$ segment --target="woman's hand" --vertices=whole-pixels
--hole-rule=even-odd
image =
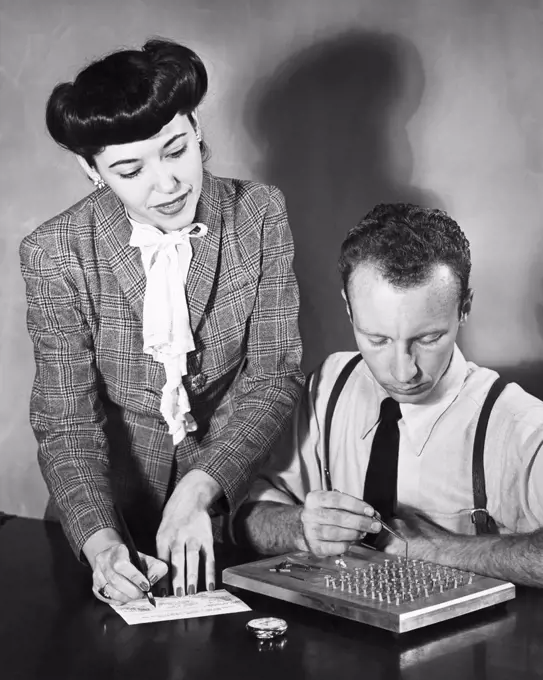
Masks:
[[[205,578],[207,590],[215,590],[215,565],[211,521],[208,510],[211,505],[222,493],[220,485],[204,471],[192,470],[181,480],[172,494],[165,507],[162,521],[157,534],[157,551],[158,557],[171,565],[173,591],[176,596],[197,593],[200,552],[205,559]]]
[[[104,602],[121,604],[134,600],[141,599],[151,587],[167,574],[168,569],[167,564],[153,557],[138,553],[148,576],[143,575],[131,562],[127,548],[122,542],[117,532],[111,529],[105,529],[97,532],[86,543],[83,550],[93,570],[93,591],[96,597]]]

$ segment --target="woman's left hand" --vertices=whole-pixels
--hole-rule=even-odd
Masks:
[[[207,590],[215,590],[215,565],[211,521],[208,510],[211,505],[221,493],[221,486],[206,473],[200,470],[192,470],[181,480],[172,494],[165,507],[162,520],[157,535],[157,556],[171,565],[172,582],[174,595],[195,594],[197,591],[200,554],[205,558],[205,577]]]

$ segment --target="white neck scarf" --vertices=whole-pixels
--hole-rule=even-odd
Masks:
[[[175,445],[183,440],[187,433],[195,430],[197,426],[191,414],[188,396],[182,382],[182,376],[187,374],[187,353],[195,349],[191,328],[185,288],[187,276],[192,256],[191,238],[201,238],[207,234],[207,226],[200,223],[191,224],[180,231],[165,233],[152,226],[138,223],[129,218],[133,228],[129,244],[140,249],[145,273],[147,278],[143,312],[143,336],[144,352],[152,356],[154,360],[164,364],[166,382],[162,390],[160,410],[168,425]]]

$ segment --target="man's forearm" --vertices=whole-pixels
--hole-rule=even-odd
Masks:
[[[432,537],[429,541],[428,552],[424,558],[446,565],[514,582],[520,585],[543,587],[543,530],[539,530],[534,533],[496,536],[456,536],[452,534]],[[416,557],[418,541],[413,541],[411,552]]]
[[[251,547],[260,553],[270,555],[281,554],[295,550],[309,550],[304,537],[301,519],[302,505],[290,505],[266,501],[258,502],[247,508],[240,528]]]

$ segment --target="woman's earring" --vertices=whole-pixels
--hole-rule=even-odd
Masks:
[[[101,176],[97,175],[92,178],[92,180],[94,184],[97,189],[101,189],[105,187],[105,183]]]

